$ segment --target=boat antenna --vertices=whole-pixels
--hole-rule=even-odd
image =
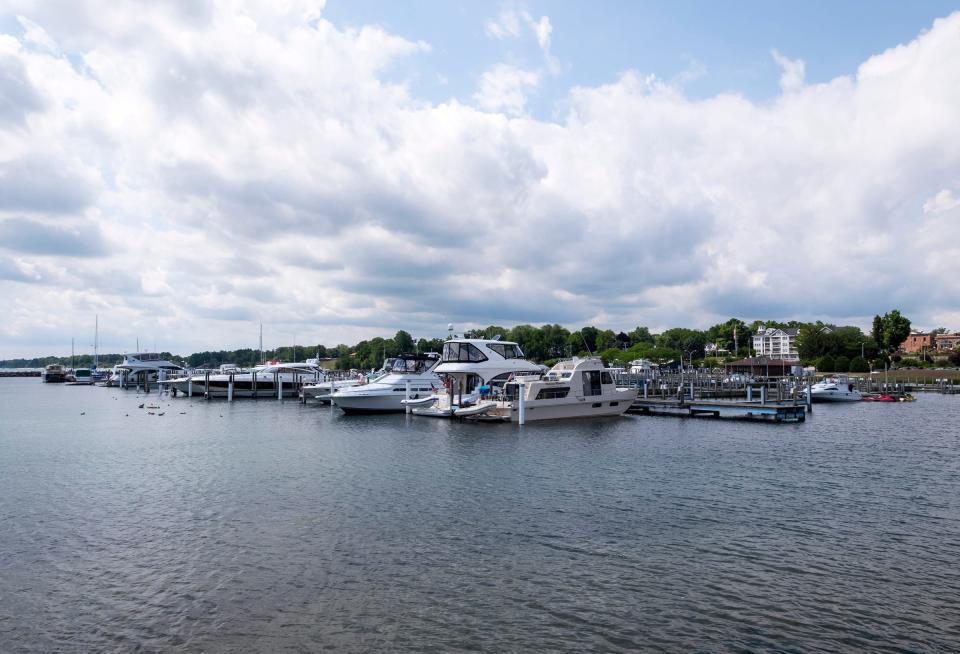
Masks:
[[[259,349],[260,359],[259,363],[262,365],[264,362],[263,350],[262,337],[262,321],[259,326]]]
[[[582,339],[587,350],[589,355],[593,357],[593,354],[587,343],[584,335],[583,334],[582,330],[581,329],[580,334]]]

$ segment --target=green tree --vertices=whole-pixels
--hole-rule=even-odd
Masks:
[[[875,343],[881,346],[884,344],[884,334],[883,319],[880,315],[875,315],[872,324],[871,335]]]
[[[850,366],[850,359],[843,355],[840,355],[834,359],[834,371],[840,373],[849,372]]]
[[[900,314],[900,310],[892,310],[884,315],[882,320],[883,338],[882,342],[887,352],[891,352],[895,350],[906,340],[910,333],[911,325],[910,320]]]
[[[835,372],[835,362],[832,356],[827,355],[819,358],[816,362],[815,367],[818,372]]]
[[[683,328],[671,328],[658,335],[655,343],[660,347],[670,348],[682,352],[684,357],[689,357],[692,351],[694,357],[698,358],[702,358],[704,354],[704,347],[707,340],[705,332],[698,330]]]
[[[857,356],[850,361],[849,370],[851,372],[869,372],[869,365],[867,359]]]
[[[414,351],[415,347],[412,336],[407,332],[403,330],[398,330],[393,339],[399,353],[410,353]]]
[[[631,347],[639,343],[654,344],[655,339],[646,326],[638,326],[628,334],[630,341],[630,345]]]
[[[607,330],[598,331],[596,339],[596,345],[595,349],[599,351],[615,348],[617,344],[616,333],[609,329]]]

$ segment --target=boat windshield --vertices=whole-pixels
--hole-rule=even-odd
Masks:
[[[443,347],[442,362],[480,362],[489,360],[477,347],[470,343],[454,342],[446,342]]]
[[[487,345],[490,349],[498,354],[505,359],[524,358],[523,353],[518,345],[510,343],[491,343]]]

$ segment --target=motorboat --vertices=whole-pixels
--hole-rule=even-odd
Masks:
[[[386,361],[381,375],[366,383],[336,389],[331,398],[335,405],[347,414],[378,413],[392,413],[405,411],[406,407],[403,400],[416,400],[429,397],[443,387],[443,382],[434,370],[440,364],[440,353],[429,353],[424,355],[416,354],[402,354]]]
[[[367,383],[367,378],[364,374],[360,373],[337,378],[335,374],[327,372],[322,379],[303,385],[300,390],[301,400],[305,403],[313,401],[323,404],[330,404],[333,396],[336,392]]]
[[[638,394],[638,388],[618,387],[611,369],[605,368],[599,357],[572,359],[558,362],[544,375],[518,375],[505,383],[501,394],[477,402],[474,406],[454,410],[456,417],[482,416],[486,419],[500,418],[514,422],[604,416],[621,416],[632,405]]]
[[[834,377],[827,378],[811,386],[811,400],[817,402],[842,402],[859,401],[863,399],[862,395],[848,379]]]
[[[278,393],[283,397],[296,397],[301,386],[322,381],[325,373],[315,358],[302,362],[281,363],[275,361],[246,370],[230,369],[198,372],[171,379],[160,380],[159,386],[172,392],[188,395],[205,395],[209,397],[228,397],[230,393],[230,385],[233,384],[232,397],[237,398],[277,397]]]
[[[159,353],[127,353],[121,363],[113,367],[112,373],[107,383],[107,386],[134,387],[155,382],[163,378],[171,378],[181,375],[186,371],[183,367],[166,359],[161,358]]]
[[[493,339],[452,338],[444,343],[439,363],[433,371],[443,380],[443,387],[427,398],[412,398],[401,403],[405,406],[411,404],[413,414],[440,417],[455,417],[455,411],[475,405],[481,398],[481,387],[486,387],[487,392],[500,392],[509,379],[518,375],[541,375],[546,368],[525,359],[519,344]]]
[[[66,385],[85,385],[87,386],[95,384],[95,380],[93,376],[93,370],[86,368],[77,368],[69,372],[66,379]]]
[[[41,374],[41,380],[45,383],[64,383],[67,379],[67,370],[62,364],[51,364],[46,366]]]

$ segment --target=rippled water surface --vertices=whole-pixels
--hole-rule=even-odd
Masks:
[[[2,379],[0,383],[0,651],[528,651],[958,651],[960,645],[960,398],[923,394],[915,404],[821,406],[805,424],[781,425],[649,417],[527,425],[477,425],[406,416],[348,417],[328,408],[265,400],[234,402],[136,395],[134,391],[41,384],[37,379]],[[138,404],[160,401],[152,416]]]

